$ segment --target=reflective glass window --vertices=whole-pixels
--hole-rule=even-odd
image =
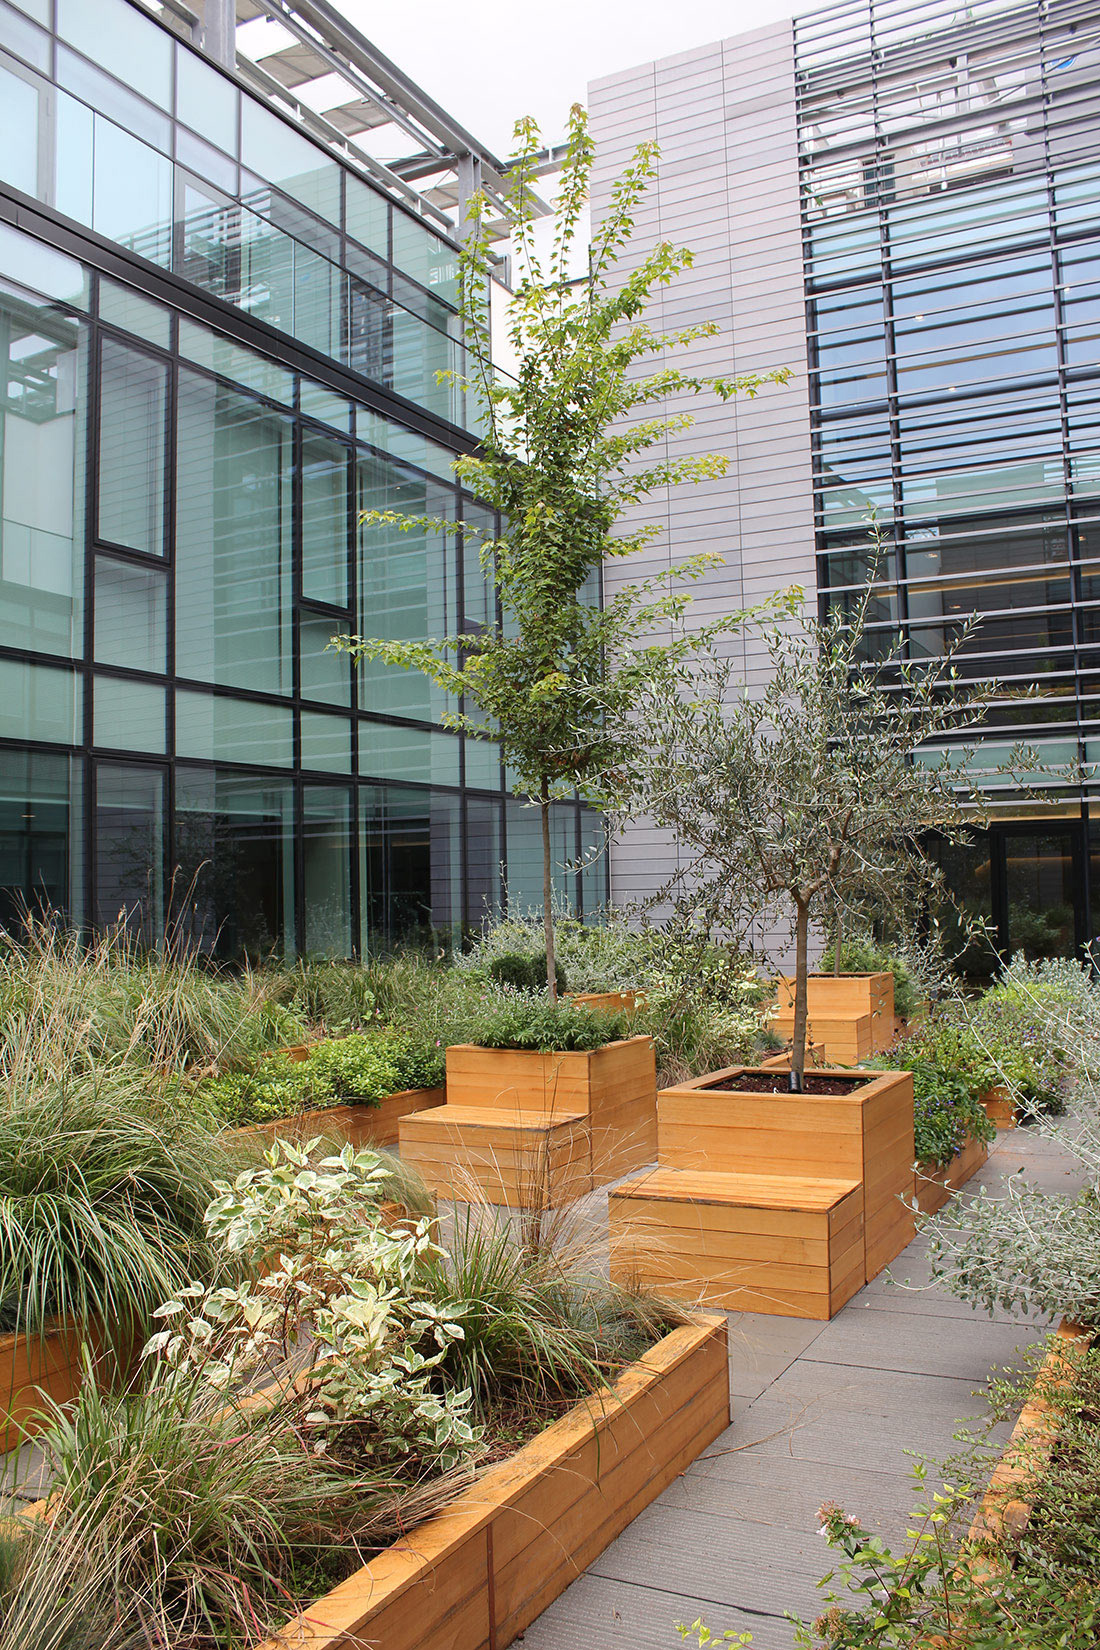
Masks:
[[[59,46],[57,54],[57,83],[80,98],[85,104],[153,147],[167,154],[171,146],[171,122],[167,115],[152,107],[141,97],[80,57]]]
[[[221,695],[217,696],[188,690],[177,690],[175,706],[177,755],[193,759],[290,768],[293,758],[293,728],[291,708]]]
[[[179,345],[181,354],[212,371],[289,407],[293,403],[294,380],[292,373],[268,359],[218,333],[182,318],[179,324]]]
[[[100,555],[95,560],[95,657],[98,662],[162,673],[166,667],[167,624],[166,577],[162,571]]]
[[[442,730],[432,730],[364,720],[359,722],[359,771],[364,776],[380,779],[391,779],[450,785],[459,784],[460,737]]]
[[[202,681],[289,694],[292,684],[291,629],[291,510],[292,448],[290,420],[234,391],[186,372],[180,374],[178,417],[176,640],[180,672]]]
[[[407,212],[396,206],[393,211],[392,244],[392,260],[395,266],[451,305],[456,305],[458,298],[458,254],[456,249]]]
[[[79,770],[67,756],[0,748],[0,924],[13,933],[21,930],[26,912],[65,912],[78,921],[81,913],[70,905],[70,887],[79,888],[79,865],[71,851],[81,816]]]
[[[50,37],[42,30],[37,28],[18,11],[7,5],[0,3],[0,42],[30,65],[48,72],[50,60]],[[44,9],[47,15],[38,19],[49,25],[49,8],[47,3],[44,7],[23,3],[23,10],[33,12],[36,16]]]
[[[457,622],[454,537],[422,527],[404,532],[390,525],[360,524],[360,609],[358,629],[361,635],[393,639],[439,638],[453,633]],[[390,510],[410,516],[443,517],[453,509],[453,493],[384,460],[363,459],[359,465],[359,510]],[[368,660],[361,667],[360,706],[438,722],[447,698],[420,674]]]
[[[239,94],[232,82],[183,45],[176,44],[176,111],[178,119],[229,155],[237,154],[238,99]]]
[[[464,918],[462,907],[463,856],[462,803],[454,794],[396,786],[364,786],[360,792],[359,834],[362,901],[362,951],[365,956],[400,945],[446,945],[457,943]],[[479,897],[493,889],[498,900],[501,835],[499,810],[494,821],[487,816],[470,821],[468,840]]]
[[[174,842],[173,920],[182,942],[213,956],[265,962],[276,952],[295,955],[294,793],[291,779],[242,778],[212,771],[180,769],[176,775]]]
[[[99,438],[99,538],[105,541],[158,556],[164,552],[165,421],[168,375],[167,365],[111,338],[103,338],[101,360],[101,408]]]
[[[93,218],[93,170],[95,121],[91,110],[77,100],[59,91],[56,95],[56,134],[53,203],[59,212],[85,225],[91,225]]]
[[[32,302],[38,301],[32,295],[41,294],[81,309],[88,308],[88,287],[87,272],[81,264],[25,234],[0,223],[0,268],[6,284],[10,281],[29,289]]]
[[[96,766],[95,789],[95,920],[101,928],[117,926],[149,945],[164,932],[165,853],[165,775],[161,770],[142,766],[99,762]]]
[[[82,326],[68,318],[0,297],[0,643],[68,655],[82,650],[83,499],[86,349]]]
[[[344,773],[351,773],[351,728],[348,718],[316,711],[302,709],[300,718],[301,754],[302,766],[311,770]]]
[[[80,678],[73,670],[32,663],[24,660],[0,658],[0,737],[54,743],[75,744],[80,733],[82,696]]]
[[[384,258],[388,258],[389,203],[379,191],[349,175],[345,180],[346,196],[346,233]]]
[[[344,431],[350,431],[352,424],[352,403],[323,386],[303,377],[300,381],[300,406],[303,413],[322,422]]]
[[[124,85],[141,88],[144,94],[163,108],[170,108],[172,69],[172,37],[167,31],[124,0],[57,0],[57,28],[60,35],[84,54],[110,70]]]
[[[242,103],[242,161],[250,170],[279,187],[292,197],[334,224],[340,224],[340,165],[307,138],[297,132],[246,94]]]
[[[173,172],[171,160],[99,115],[95,116],[92,226],[98,233],[167,268],[171,261],[172,192]]]
[[[302,591],[305,598],[342,607],[348,606],[348,503],[349,474],[348,449],[343,445],[306,430],[302,438]]]
[[[99,313],[102,318],[123,330],[139,336],[165,349],[170,346],[171,316],[167,309],[149,300],[130,287],[121,285],[101,275],[99,286]]]
[[[347,787],[307,785],[303,794],[303,888],[305,929],[302,946],[305,955],[348,959],[353,952],[352,925],[351,865],[354,848],[352,798]]]
[[[299,621],[300,644],[300,671],[301,691],[303,698],[350,707],[353,664],[347,653],[330,651],[328,645],[335,634],[350,634],[347,624],[326,616],[309,613],[303,610]]]
[[[515,797],[508,797],[505,805],[507,840],[507,894],[510,908],[524,913],[542,905],[542,879],[543,875],[541,817],[538,809]],[[576,811],[573,806],[556,806],[551,809],[552,876],[555,901],[572,913],[577,910],[578,896],[575,862],[577,858]]]
[[[164,687],[139,680],[97,676],[94,685],[94,743],[99,747],[157,754],[164,754],[166,747],[166,691]]]
[[[230,195],[236,195],[238,188],[238,172],[236,163],[218,149],[181,126],[177,126],[175,136],[175,152],[178,163]]]
[[[0,65],[0,179],[27,194],[36,197],[40,195],[39,152],[39,112],[40,90],[30,80]]]

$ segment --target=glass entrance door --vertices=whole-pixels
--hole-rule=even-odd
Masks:
[[[1021,953],[1031,960],[1049,957],[1072,957],[1086,941],[1081,831],[1079,826],[1068,825],[1042,828],[1027,826],[1000,828],[1001,890],[1000,928],[1006,958]]]

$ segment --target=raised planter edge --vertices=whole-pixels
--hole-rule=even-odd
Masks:
[[[988,1157],[988,1144],[969,1134],[963,1148],[944,1166],[917,1161],[914,1178],[914,1192],[917,1209],[924,1216],[934,1215],[946,1205],[952,1194],[961,1189],[985,1163]]]

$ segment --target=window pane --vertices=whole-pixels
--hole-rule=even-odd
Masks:
[[[293,786],[291,779],[244,779],[212,772],[180,769],[176,778],[174,920],[182,941],[205,953],[231,959],[246,957],[257,963],[277,953],[294,955],[294,865]]]
[[[519,912],[542,907],[542,858],[541,817],[537,808],[511,796],[506,802],[507,850],[507,895],[510,908]],[[570,912],[577,910],[577,875],[571,868],[577,858],[575,809],[569,805],[551,809],[552,880],[555,904]]]
[[[166,670],[166,586],[164,573],[99,556],[96,563],[95,580],[95,658],[99,662],[158,672]]]
[[[178,118],[228,154],[236,156],[237,151],[237,91],[230,81],[208,65],[196,54],[181,44],[176,45],[176,90]]]
[[[293,402],[294,379],[292,373],[218,333],[181,318],[179,330],[179,348],[182,355],[218,374],[290,407]]]
[[[172,192],[173,170],[170,160],[97,114],[95,121],[92,225],[97,232],[166,268],[171,263]]]
[[[302,710],[301,715],[301,760],[303,768],[344,773],[351,773],[351,733],[348,718],[317,712]]]
[[[262,178],[277,185],[292,197],[335,224],[340,222],[340,166],[308,139],[297,134],[283,121],[246,95],[242,107],[242,162]]]
[[[143,682],[99,676],[94,683],[94,742],[98,747],[161,754],[166,750],[166,690],[160,686]]]
[[[27,63],[45,72],[49,69],[51,44],[49,36],[31,23],[9,5],[0,3],[0,42]],[[49,2],[35,4],[35,0],[16,0],[22,10],[30,13],[49,26]]]
[[[502,866],[504,844],[503,831],[503,800],[498,798],[468,795],[465,800],[466,838],[466,874],[467,896],[464,920],[469,927],[479,927],[487,918],[499,913],[503,903]]]
[[[144,94],[165,109],[170,108],[172,37],[162,27],[143,16],[124,0],[57,0],[57,26],[59,34],[95,61],[107,67],[123,84],[141,88]]]
[[[166,154],[171,150],[171,123],[169,118],[132,91],[64,47],[58,47],[56,77],[58,85],[72,93],[93,109],[138,138]]]
[[[83,547],[82,540],[85,350],[83,331],[76,323],[0,299],[0,452],[2,500],[0,527],[0,643],[67,655],[81,652]]]
[[[371,637],[410,639],[438,638],[454,633],[457,623],[455,562],[456,552],[453,536],[421,529],[404,532],[393,526],[364,525],[359,528],[360,558],[360,634]],[[384,461],[366,460],[359,465],[359,507],[433,518],[453,513],[453,493]],[[368,660],[361,667],[361,707],[438,722],[448,704],[447,697],[420,674]]]
[[[300,405],[303,413],[318,420],[345,431],[351,431],[352,406],[350,402],[308,379],[302,378],[300,382]]]
[[[177,494],[176,641],[180,672],[198,680],[288,694],[292,684],[291,633],[291,421],[232,391],[183,372],[179,389],[179,458]]]
[[[383,195],[368,185],[349,175],[346,179],[346,233],[387,260],[389,255],[388,242],[389,204]]]
[[[33,664],[22,660],[0,659],[0,738],[75,744],[80,724],[81,684],[79,676],[73,670]]]
[[[0,66],[0,179],[31,196],[39,195],[38,148],[39,114],[39,91],[24,79]]]
[[[360,794],[360,842],[363,913],[362,949],[365,955],[401,944],[456,944],[461,932],[462,847],[460,802],[456,796],[401,787],[366,787]],[[478,836],[479,845],[488,842],[491,833],[484,829]]]
[[[27,909],[67,912],[76,919],[80,916],[70,907],[70,887],[76,885],[70,854],[72,835],[80,820],[79,772],[67,757],[35,752],[0,750],[0,924],[11,932],[20,930]]]
[[[352,662],[347,654],[328,650],[328,644],[336,633],[348,635],[348,626],[330,618],[303,614],[300,620],[300,658],[301,692],[303,697],[331,704],[350,706],[351,698]]]
[[[346,788],[309,786],[305,789],[303,807],[304,838],[303,843],[305,931],[302,948],[307,955],[346,958],[352,955],[351,858],[353,843],[351,798]]]
[[[290,708],[221,696],[179,690],[176,695],[176,754],[181,757],[290,768],[293,759],[292,716]]]
[[[90,108],[59,91],[56,95],[57,123],[54,194],[54,203],[58,211],[85,225],[92,224],[94,118]]]
[[[302,442],[302,591],[305,598],[340,606],[348,606],[348,451],[342,444],[306,433]]]
[[[393,214],[393,264],[451,304],[457,303],[458,254],[456,250],[405,211],[395,207]]]
[[[165,778],[161,770],[101,762],[96,768],[95,920],[100,929],[117,925],[146,944],[153,944],[164,930]]]
[[[459,780],[460,737],[446,732],[361,720],[359,726],[359,770],[362,775],[382,779],[396,779],[457,785]]]
[[[102,343],[100,452],[99,536],[102,540],[155,555],[164,554],[164,440],[167,387],[167,366],[107,337]]]
[[[165,349],[170,348],[170,314],[168,310],[140,295],[130,287],[120,285],[101,275],[99,295],[99,311],[101,318],[128,332],[135,334]]]

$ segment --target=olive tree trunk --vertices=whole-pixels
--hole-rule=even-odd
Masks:
[[[807,1027],[808,991],[808,948],[809,908],[807,903],[796,902],[796,924],[795,929],[796,949],[794,1011],[789,1088],[792,1093],[802,1093],[805,1067]]]

